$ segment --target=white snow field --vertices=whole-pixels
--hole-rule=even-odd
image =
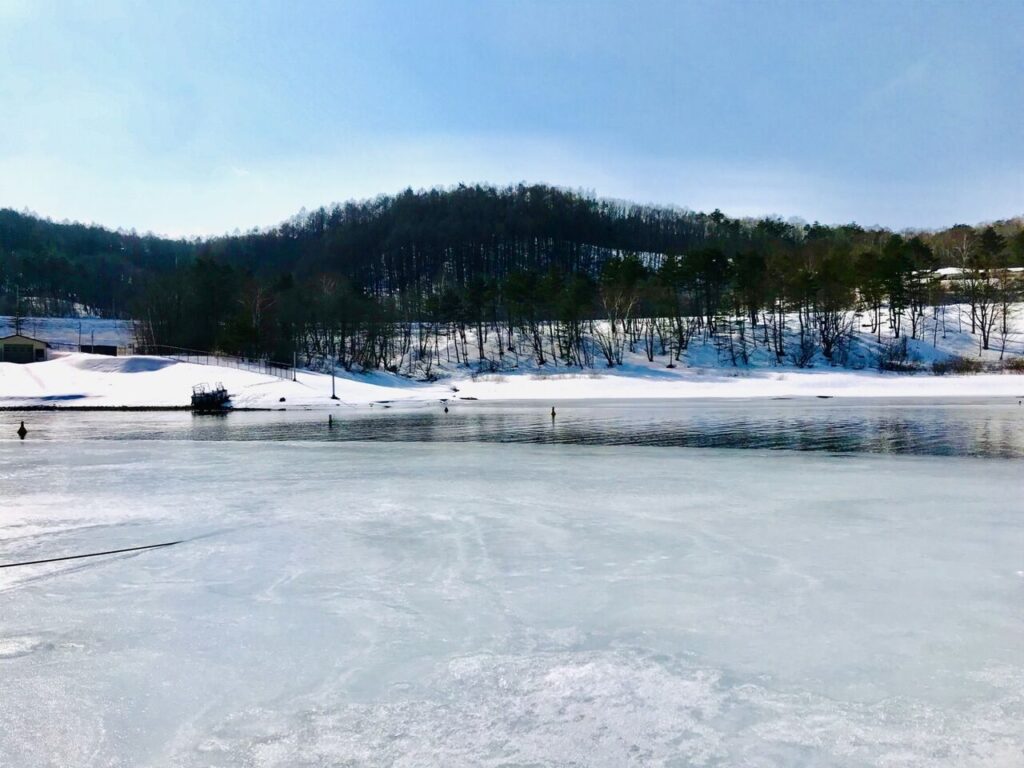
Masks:
[[[136,554],[0,569],[0,766],[776,766],[1007,767],[1024,765],[1024,528],[1021,460],[651,448],[461,444],[33,440],[0,440],[0,564],[181,539],[180,545]]]
[[[1024,376],[1004,372],[963,376],[911,375],[831,368],[803,370],[790,369],[660,368],[629,365],[605,370],[470,375],[464,372],[436,382],[418,382],[388,373],[338,373],[333,386],[342,403],[361,404],[384,401],[425,402],[443,399],[532,400],[666,398],[860,397],[991,397],[1018,398],[1024,395]],[[73,407],[187,407],[194,384],[222,382],[231,394],[233,405],[238,408],[330,408],[338,404],[331,399],[332,385],[330,375],[300,370],[293,381],[229,367],[209,366],[155,357],[108,357],[75,353],[28,365],[0,363],[0,407],[17,408],[36,406]]]
[[[38,405],[70,406],[143,407],[188,406],[194,384],[221,382],[229,389],[234,407],[332,407],[330,375],[298,372],[294,381],[234,368],[182,362],[169,358],[146,356],[113,357],[75,353],[28,365],[0,363],[0,406],[19,407]],[[443,397],[452,393],[447,386],[423,387],[401,377],[379,374],[354,374],[337,378],[337,395],[346,401],[366,403],[385,399]]]

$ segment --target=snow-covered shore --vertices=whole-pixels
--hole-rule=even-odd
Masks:
[[[193,384],[220,381],[228,388],[236,408],[332,408],[338,403],[365,404],[382,401],[436,402],[442,399],[476,399],[484,401],[640,398],[895,397],[1024,397],[1024,377],[1011,374],[985,374],[966,376],[910,375],[836,369],[762,369],[660,368],[629,365],[605,371],[536,373],[530,372],[496,375],[456,375],[437,382],[416,382],[386,373],[337,375],[334,385],[339,401],[331,400],[331,376],[322,373],[298,372],[295,381],[235,369],[186,363],[158,357],[108,357],[73,353],[44,362],[26,365],[0,363],[0,407],[182,407],[188,405]]]
[[[109,357],[60,352],[81,338],[128,348],[132,344],[131,323],[94,319],[34,318],[24,323],[39,330],[40,337],[57,345],[52,360],[28,365],[0,364],[0,408],[66,407],[187,407],[194,384],[223,382],[236,408],[332,408],[341,403],[362,405],[381,401],[435,403],[442,399],[473,398],[481,401],[675,398],[918,397],[946,398],[983,397],[1024,399],[1024,376],[1007,373],[935,376],[929,370],[934,362],[957,356],[995,365],[1024,353],[1024,305],[1014,305],[1012,331],[1004,349],[979,350],[979,336],[970,332],[969,313],[954,306],[928,312],[919,338],[906,340],[908,360],[921,369],[916,375],[877,371],[879,354],[892,337],[884,331],[880,341],[862,329],[853,337],[845,367],[835,367],[818,352],[808,368],[798,368],[788,360],[779,361],[765,344],[750,345],[746,363],[733,364],[731,356],[708,340],[695,337],[674,368],[667,367],[672,358],[659,349],[649,360],[641,345],[624,350],[623,364],[607,369],[598,356],[592,369],[552,365],[553,353],[539,366],[522,339],[517,354],[500,347],[496,335],[488,334],[484,346],[488,362],[507,368],[500,373],[480,373],[473,331],[461,354],[450,339],[429,371],[436,381],[415,381],[426,373],[407,359],[395,362],[397,369],[414,377],[383,372],[346,373],[340,369],[334,384],[339,400],[332,400],[330,375],[299,370],[294,381],[232,368],[147,356]],[[787,339],[788,349],[796,345],[796,337]]]

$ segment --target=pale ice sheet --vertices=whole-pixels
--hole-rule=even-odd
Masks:
[[[480,765],[1012,766],[1024,762],[1024,578],[1021,461],[534,445],[122,442],[0,443],[0,562],[187,538],[185,545],[137,555],[0,571],[0,764],[165,766]]]

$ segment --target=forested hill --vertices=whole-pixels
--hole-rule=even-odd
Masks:
[[[701,316],[712,327],[719,312],[748,317],[755,324],[765,311],[808,310],[822,306],[849,308],[864,301],[874,306],[939,300],[938,295],[921,296],[918,276],[944,265],[980,271],[1024,262],[1024,237],[1020,218],[983,227],[958,225],[942,231],[898,235],[883,229],[728,218],[719,212],[705,213],[607,200],[552,187],[519,185],[512,187],[466,186],[386,196],[305,212],[274,228],[202,240],[172,240],[78,224],[56,223],[8,210],[0,211],[0,313],[61,313],[79,305],[101,314],[133,317],[147,322],[154,342],[282,357],[307,342],[312,333],[366,334],[371,325],[420,322],[514,324],[526,316],[577,322],[609,316],[609,306],[621,304],[629,311]]]
[[[173,270],[176,265],[189,262],[196,254],[196,245],[189,242],[108,230],[99,226],[76,223],[59,223],[7,209],[0,209],[0,314],[13,314],[18,296],[32,302],[25,308],[38,313],[61,314],[71,311],[72,304],[79,304],[102,314],[126,314],[146,276]]]
[[[777,221],[746,223],[723,216],[604,200],[552,187],[523,185],[504,188],[473,186],[404,193],[303,212],[286,223],[267,229],[203,240],[174,240],[76,223],[58,223],[11,210],[0,210],[0,308],[11,313],[16,292],[47,304],[51,312],[72,301],[104,314],[128,314],[148,280],[187,267],[197,259],[208,259],[257,278],[303,279],[323,273],[345,279],[370,295],[390,295],[412,286],[429,291],[435,284],[463,285],[475,278],[494,279],[518,270],[579,272],[596,275],[606,258],[626,252],[651,255],[680,254],[706,244],[716,244],[730,251],[754,240],[803,236],[803,231]]]
[[[302,279],[322,272],[345,278],[374,295],[390,294],[412,284],[427,288],[439,280],[460,285],[476,277],[497,277],[517,269],[538,270],[595,271],[608,255],[621,252],[678,253],[710,239],[723,240],[740,232],[738,224],[722,217],[601,200],[546,186],[503,188],[462,186],[449,190],[412,191],[305,212],[274,228],[202,240],[175,240],[75,223],[58,223],[8,209],[0,209],[0,311],[12,312],[17,292],[58,313],[76,302],[102,314],[129,313],[149,277],[165,275],[204,257],[257,277],[280,276]]]
[[[518,270],[596,273],[609,256],[626,252],[649,254],[681,253],[711,241],[737,245],[752,234],[718,213],[710,215],[604,200],[546,186],[490,187],[462,186],[449,190],[413,191],[360,203],[350,203],[302,215],[270,231],[235,237],[217,238],[203,244],[199,253],[229,264],[302,276],[324,271],[344,276],[370,293],[383,296],[413,285],[428,288],[436,283],[466,284],[474,278],[495,279]]]

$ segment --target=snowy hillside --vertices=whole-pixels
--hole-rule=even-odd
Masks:
[[[650,361],[646,343],[625,344],[622,364],[607,368],[599,358],[592,369],[555,364],[549,355],[543,366],[520,345],[518,349],[498,344],[493,332],[484,341],[485,362],[478,361],[479,345],[471,332],[464,343],[453,340],[438,353],[443,362],[425,371],[412,358],[394,362],[399,373],[338,371],[333,384],[339,401],[331,400],[332,377],[323,371],[300,370],[293,381],[237,369],[142,356],[114,358],[56,351],[52,360],[25,366],[0,363],[0,407],[179,407],[188,405],[193,384],[223,381],[239,408],[330,408],[342,404],[365,404],[382,401],[437,402],[443,399],[526,400],[621,398],[897,397],[1024,397],[1024,378],[1000,367],[1021,353],[1020,311],[1002,349],[1002,339],[993,339],[993,349],[981,352],[978,338],[955,310],[947,308],[944,319],[934,312],[936,326],[925,324],[923,338],[908,340],[900,365],[917,373],[880,372],[878,359],[894,347],[892,338],[883,334],[881,342],[862,328],[855,333],[845,353],[846,368],[825,359],[819,350],[801,367],[779,357],[752,332],[729,345],[719,338],[694,337],[677,363],[655,340]],[[119,321],[83,320],[90,334],[96,330],[96,342],[125,344],[130,338],[130,325]],[[955,356],[978,360],[991,369],[974,375],[932,375],[932,363]],[[77,334],[77,320],[39,319],[36,332],[29,325],[25,332],[53,339]]]

